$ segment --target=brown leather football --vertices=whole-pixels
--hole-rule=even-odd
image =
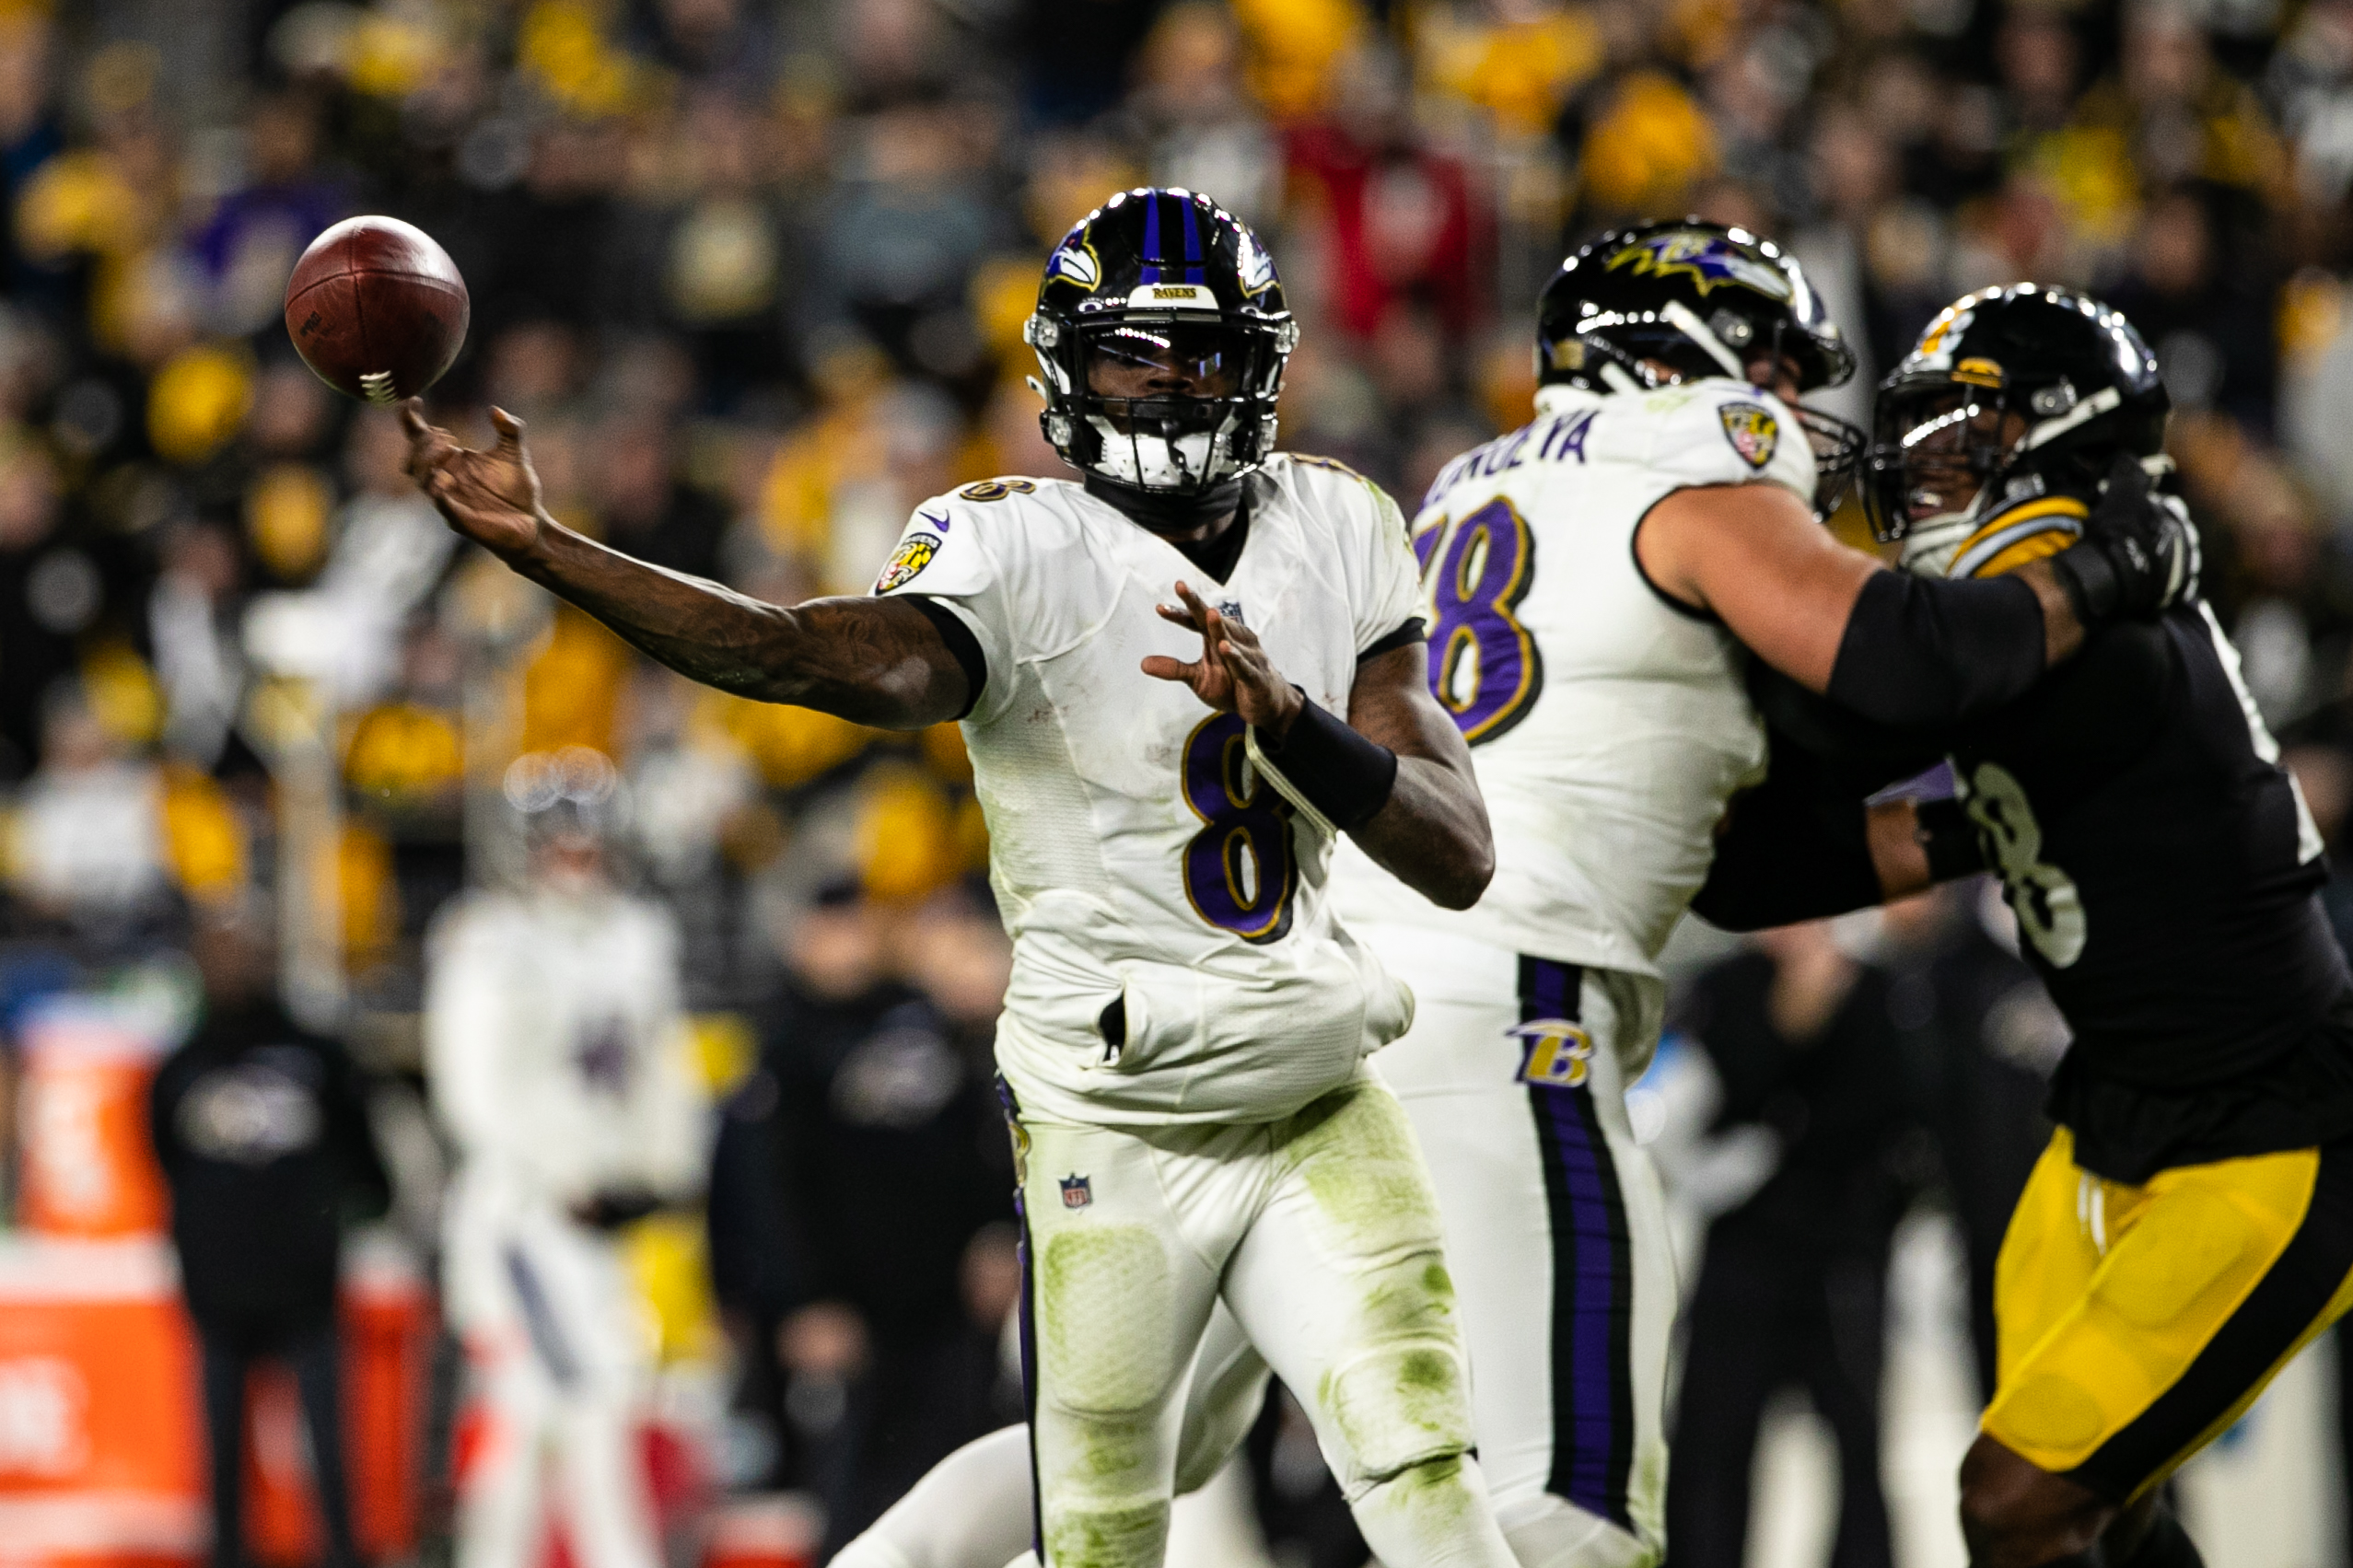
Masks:
[[[448,368],[463,343],[470,319],[469,293],[452,260],[432,238],[413,225],[387,216],[365,215],[344,220],[324,231],[306,250],[293,271],[285,294],[285,324],[304,362],[327,383],[352,396],[386,406],[425,390]]]

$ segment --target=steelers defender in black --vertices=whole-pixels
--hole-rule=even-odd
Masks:
[[[2013,1215],[1997,1267],[1998,1387],[1964,1469],[1963,1515],[1974,1564],[2173,1567],[2200,1561],[2180,1525],[2156,1509],[2159,1483],[2238,1417],[2288,1359],[2353,1305],[2353,980],[2313,898],[2324,877],[2319,835],[2239,675],[2238,656],[2194,590],[2152,622],[2114,622],[2007,709],[1946,734],[1867,728],[1792,684],[1761,674],[1757,700],[1776,732],[1768,783],[1736,803],[1697,912],[1741,930],[1856,908],[1981,868],[1998,876],[2032,961],[2075,1036],[2051,1089],[2056,1132]],[[1941,314],[1881,390],[1866,504],[1883,540],[1902,539],[1905,565],[1930,575],[1991,576],[2065,548],[2094,507],[2144,505],[2167,408],[2152,359],[2129,323],[2094,300],[2021,285],[1966,296]],[[1954,793],[1944,799],[1865,797],[1948,759]]]

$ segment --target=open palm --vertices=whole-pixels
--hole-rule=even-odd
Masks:
[[[406,469],[456,531],[506,558],[527,552],[538,540],[541,524],[541,486],[523,444],[524,423],[498,408],[489,411],[498,438],[495,447],[484,452],[463,447],[448,430],[426,423],[420,399],[411,398],[402,406],[401,418],[411,446]]]
[[[1273,666],[1253,630],[1203,600],[1186,583],[1175,584],[1180,606],[1156,605],[1156,612],[1165,621],[1203,635],[1202,656],[1190,662],[1156,655],[1144,658],[1141,670],[1153,678],[1186,684],[1204,703],[1219,712],[1238,713],[1246,722],[1280,734],[1287,731],[1303,699]]]

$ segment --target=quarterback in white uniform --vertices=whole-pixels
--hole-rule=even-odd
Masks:
[[[1303,1398],[1366,1537],[1390,1568],[1508,1565],[1473,1454],[1468,1375],[1427,1172],[1396,1100],[1362,1063],[1411,1021],[1411,995],[1334,922],[1323,885],[1340,835],[1440,905],[1470,904],[1492,873],[1492,844],[1461,737],[1427,688],[1415,561],[1394,505],[1345,469],[1270,455],[1281,368],[1296,336],[1272,262],[1249,231],[1206,197],[1147,189],[1120,195],[1076,226],[1050,258],[1030,335],[1048,380],[1045,431],[1087,481],[988,481],[920,506],[870,598],[768,607],[605,551],[545,517],[511,419],[495,452],[468,452],[409,408],[413,470],[452,524],[675,668],[734,691],[899,728],[961,719],[991,835],[992,877],[1016,951],[999,1050],[1027,1225],[1026,1336],[1039,1550],[1046,1567],[1152,1568],[1162,1557],[1194,1350],[1219,1309]]]
[[[676,927],[659,907],[618,893],[600,876],[599,844],[579,801],[540,796],[529,817],[534,873],[525,892],[480,894],[453,908],[435,931],[425,1009],[428,1082],[433,1103],[460,1155],[446,1217],[445,1281],[450,1318],[463,1338],[486,1426],[460,1487],[458,1568],[525,1568],[538,1561],[544,1458],[552,1451],[562,1475],[554,1495],[583,1568],[656,1568],[661,1559],[632,1436],[649,1368],[647,1323],[609,1233],[617,1224],[692,1195],[707,1169],[706,1117],[685,1061]],[[610,790],[610,767],[591,788]]]
[[[1793,262],[1752,236],[1687,222],[1608,235],[1566,262],[1539,306],[1539,417],[1447,467],[1415,522],[1435,694],[1468,739],[1496,829],[1497,873],[1474,908],[1442,910],[1347,846],[1334,871],[1334,904],[1417,998],[1412,1029],[1373,1060],[1404,1103],[1433,1172],[1472,1364],[1481,1462],[1508,1540],[1522,1568],[1613,1568],[1660,1560],[1667,1453],[1660,1416],[1675,1294],[1656,1182],[1627,1129],[1621,1094],[1655,1049],[1662,1003],[1656,955],[1706,874],[1727,799],[1764,773],[1765,737],[1745,692],[1743,643],[1816,689],[1867,713],[1975,712],[2021,688],[2081,636],[2073,594],[2054,575],[2003,597],[1925,595],[1817,527],[1819,442],[1841,478],[1860,435],[1797,405],[1800,391],[1845,378],[1852,361]],[[846,1568],[997,1568],[1017,1538],[996,1496],[1019,1485],[1018,1434],[995,1434],[953,1455],[837,1561]],[[1182,1473],[1206,1480],[1254,1412],[1264,1376],[1240,1331],[1220,1321],[1202,1346],[1193,1378]],[[2041,657],[2007,663],[1984,653],[2021,629]]]

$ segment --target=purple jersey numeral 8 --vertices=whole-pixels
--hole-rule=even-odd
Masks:
[[[1244,723],[1238,714],[1219,714],[1202,723],[1189,737],[1182,756],[1183,798],[1206,826],[1187,843],[1182,858],[1185,892],[1193,907],[1206,922],[1256,944],[1282,937],[1289,928],[1298,870],[1292,849],[1289,803],[1247,766]]]
[[[1434,694],[1473,745],[1497,738],[1525,715],[1542,686],[1542,663],[1535,643],[1513,614],[1532,581],[1534,541],[1527,525],[1507,500],[1497,499],[1464,517],[1436,545],[1440,529],[1429,530],[1436,563],[1430,574],[1434,619],[1429,681]]]

